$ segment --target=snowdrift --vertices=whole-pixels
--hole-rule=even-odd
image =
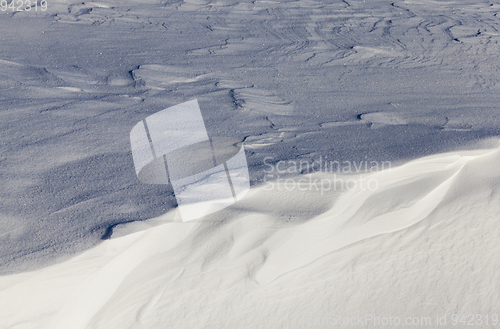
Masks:
[[[358,178],[362,174],[332,177],[331,173],[320,172],[292,178],[306,185],[294,189],[266,184],[252,188],[244,199],[230,207],[197,221],[182,223],[174,210],[146,223],[118,227],[112,238],[68,261],[33,272],[0,277],[0,328],[272,328],[331,327],[334,319],[370,314],[404,318],[427,316],[436,324],[439,316],[447,314],[450,325],[452,314],[493,314],[500,309],[496,293],[500,288],[497,257],[500,250],[499,232],[500,194],[500,148],[434,155],[409,162],[396,168],[363,175],[377,182],[377,188],[342,189],[338,179]],[[325,182],[334,180],[338,182],[329,189],[318,189],[308,182]],[[370,321],[364,327],[388,327]]]

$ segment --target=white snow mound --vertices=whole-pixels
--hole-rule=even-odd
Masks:
[[[294,178],[306,184],[293,190],[267,185],[254,187],[242,201],[201,221],[184,223],[175,220],[176,210],[156,219],[165,223],[141,231],[108,240],[68,261],[33,272],[0,277],[0,328],[292,328],[307,327],[315,319],[331,318],[333,313],[345,316],[368,313],[397,316],[430,316],[434,321],[437,314],[453,313],[492,314],[500,309],[495,293],[499,288],[497,256],[500,251],[499,231],[500,197],[500,148],[435,155],[416,160],[396,168],[364,175],[366,179],[377,182],[377,188],[317,190],[315,183],[362,176],[340,176],[322,172]]]

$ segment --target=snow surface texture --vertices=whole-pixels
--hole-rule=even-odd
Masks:
[[[298,317],[327,316],[332,312],[349,316],[361,313],[426,316],[439,314],[500,312],[497,295],[500,264],[498,260],[498,143],[490,138],[500,135],[499,1],[305,1],[114,1],[91,2],[52,0],[46,12],[0,12],[0,274],[0,328],[37,328],[41,323],[49,328],[197,327],[216,328],[300,328]],[[175,220],[176,200],[171,187],[141,184],[135,176],[128,135],[134,124],[164,108],[198,98],[209,136],[232,137],[245,143],[253,188],[245,200],[201,222],[181,224]],[[267,156],[273,164],[281,160],[392,161],[393,171],[376,173],[380,187],[373,191],[309,191],[263,190]],[[466,153],[463,149],[491,149]]]

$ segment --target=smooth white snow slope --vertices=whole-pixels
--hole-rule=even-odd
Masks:
[[[451,314],[498,314],[500,285],[498,255],[500,251],[500,153],[500,149],[448,153],[422,158],[393,169],[370,174],[367,178],[378,180],[379,188],[375,190],[323,191],[270,189],[265,186],[255,187],[243,201],[212,216],[204,221],[185,223],[174,220],[176,209],[156,219],[158,226],[109,240],[68,261],[33,272],[0,277],[0,323],[6,328],[281,328],[332,327],[332,324],[314,325],[314,317],[328,317],[337,314],[347,317],[369,314],[398,317],[430,317],[437,328],[436,316],[447,314],[449,327],[468,328],[462,324],[451,326]],[[287,222],[291,204],[305,214],[311,214],[328,205],[321,213],[300,224]],[[332,174],[314,173],[314,178],[331,179]],[[365,327],[389,327],[371,323]]]

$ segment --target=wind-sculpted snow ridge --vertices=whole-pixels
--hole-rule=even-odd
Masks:
[[[108,240],[70,260],[38,271],[0,277],[0,325],[9,328],[202,328],[299,328],[308,319],[335,314],[354,316],[358,313],[430,316],[444,312],[494,314],[500,305],[496,297],[498,264],[495,260],[500,250],[498,216],[500,209],[500,149],[440,154],[415,160],[399,167],[369,174],[366,179],[378,182],[377,189],[316,189],[318,180],[323,184],[336,178],[325,172],[296,177],[294,182],[301,183],[301,188],[291,189],[269,184],[256,187],[239,203],[197,222],[183,223],[175,219],[176,209],[156,219],[160,225]],[[359,175],[341,176],[335,179],[358,179]]]

